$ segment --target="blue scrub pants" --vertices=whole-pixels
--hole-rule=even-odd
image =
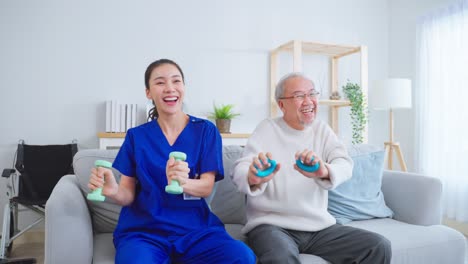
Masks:
[[[210,227],[204,229],[191,232],[184,236],[170,237],[165,239],[159,236],[141,233],[135,233],[119,240],[116,246],[116,251],[115,264],[142,263],[204,263],[225,263],[254,264],[256,260],[253,251],[242,242],[234,239],[221,227]]]

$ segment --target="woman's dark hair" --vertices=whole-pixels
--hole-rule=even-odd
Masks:
[[[144,79],[145,77],[145,85],[146,89],[150,89],[150,83],[149,85],[151,73],[154,69],[159,67],[165,64],[170,64],[176,67],[180,73],[182,78],[182,80],[185,84],[184,74],[182,70],[178,64],[171,60],[167,59],[161,59],[151,63],[146,69]],[[156,119],[158,117],[158,113],[155,105],[153,101],[154,108],[153,106],[153,108],[149,110],[147,119],[148,121]]]

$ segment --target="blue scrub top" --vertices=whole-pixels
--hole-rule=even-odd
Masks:
[[[180,151],[187,154],[187,160],[190,170],[189,177],[194,178],[206,172],[215,171],[215,182],[224,178],[224,173],[222,161],[222,144],[220,134],[214,125],[209,121],[191,116],[189,116],[190,120],[172,146],[168,142],[156,120],[150,122],[128,130],[125,140],[112,166],[126,176],[135,177],[137,181],[135,199],[131,205],[122,208],[116,229],[114,233],[114,240],[138,232],[162,238],[177,237],[208,226],[223,226],[222,222],[210,210],[204,198],[197,200],[184,200],[183,195],[167,194],[164,187],[168,184],[165,171],[170,151]]]

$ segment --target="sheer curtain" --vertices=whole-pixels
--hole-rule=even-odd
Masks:
[[[441,179],[444,187],[443,194],[443,200],[444,216],[459,221],[468,221],[468,1],[464,0],[437,13],[426,16],[418,23],[417,36],[417,53],[415,89],[416,133],[416,169],[421,172]]]

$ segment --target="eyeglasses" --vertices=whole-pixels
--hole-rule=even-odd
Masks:
[[[300,102],[304,101],[306,97],[313,99],[318,97],[320,93],[318,91],[312,90],[309,94],[303,93],[298,93],[291,96],[285,97],[281,97],[278,99],[293,99],[298,102]]]

